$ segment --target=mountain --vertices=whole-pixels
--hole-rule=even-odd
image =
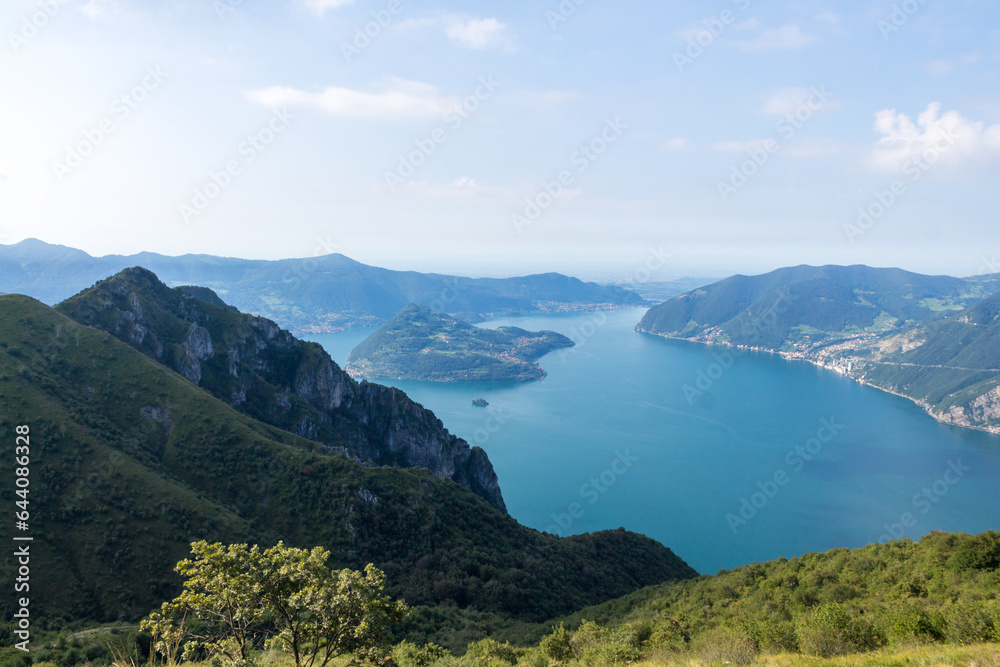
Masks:
[[[172,568],[196,539],[270,545],[280,540],[300,548],[321,545],[331,551],[331,566],[360,568],[371,561],[388,573],[391,592],[415,605],[443,605],[539,621],[672,578],[694,576],[694,572],[667,548],[652,540],[620,529],[562,539],[527,528],[469,489],[420,468],[370,467],[312,441],[248,416],[175,371],[104,331],[85,325],[27,296],[0,295],[0,433],[0,456],[13,461],[16,425],[30,428],[30,530],[18,534],[31,537],[31,617],[57,629],[65,620],[136,620],[179,591],[179,581]],[[168,350],[172,335],[154,329],[162,323],[147,313],[145,343],[155,337]],[[216,318],[233,314],[220,308],[205,310],[190,297],[179,306]],[[12,589],[14,571],[5,558],[0,585]],[[0,611],[10,618],[14,596],[0,599]],[[214,357],[202,360],[203,378],[210,377]],[[139,304],[154,303],[147,295],[131,292]],[[108,311],[117,313],[116,301],[113,294]],[[2,532],[9,542],[13,523]],[[232,349],[240,343],[219,341]]]
[[[835,335],[885,331],[899,326],[930,321],[949,309],[959,309],[986,295],[969,281],[945,276],[926,276],[897,269],[882,269],[863,266],[798,266],[751,277],[738,275],[692,291],[650,309],[638,325],[637,330],[663,335],[693,338],[708,336],[719,342],[776,349],[801,342],[818,342]]]
[[[368,465],[418,466],[470,488],[501,509],[505,508],[496,476],[485,452],[451,435],[431,412],[412,402],[402,391],[375,384],[354,382],[318,344],[300,341],[268,319],[243,314],[228,307],[208,289],[167,288],[150,270],[132,267],[57,305],[55,309],[81,323],[101,329],[166,366],[247,415],[321,444],[326,452],[340,451]]]
[[[800,266],[753,277],[735,276],[678,297],[650,309],[637,326],[636,331],[703,342],[771,350],[790,358],[807,360],[872,385],[914,399],[940,421],[1000,432],[1000,363],[997,348],[997,276],[980,276],[964,279],[916,274],[896,269],[880,269],[861,266]]]
[[[574,346],[572,339],[551,331],[531,332],[515,327],[501,327],[497,329],[482,329],[417,304],[411,304],[353,349],[349,356],[347,369],[352,374],[376,378],[410,379],[440,381],[515,382],[538,380],[545,376],[545,371],[536,363],[539,358],[554,350]]]
[[[531,312],[568,311],[646,305],[645,299],[624,288],[598,285],[555,273],[501,279],[464,277],[391,270],[366,265],[339,254],[276,261],[250,260],[201,255],[171,257],[148,252],[130,256],[112,255],[96,258],[82,251],[30,239],[14,245],[0,245],[0,292],[26,294],[51,305],[67,298],[107,276],[133,266],[142,266],[156,273],[167,285],[199,285],[213,289],[223,300],[245,312],[264,316],[295,332],[333,331],[351,326],[383,323],[409,303],[418,303],[469,321],[481,321],[492,316]]]

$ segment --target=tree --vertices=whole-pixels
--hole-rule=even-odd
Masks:
[[[266,632],[267,611],[262,604],[262,588],[259,581],[251,575],[251,563],[261,558],[256,545],[251,549],[245,544],[225,545],[200,541],[191,544],[194,558],[180,561],[174,570],[185,577],[182,593],[173,600],[163,603],[161,610],[142,622],[142,628],[160,637],[176,637],[179,632],[185,640],[185,657],[190,657],[195,651],[204,650],[213,655],[224,655],[235,665],[246,665],[253,647],[262,640]]]
[[[325,567],[330,552],[318,547],[309,552],[286,547],[280,543],[264,553],[264,568],[262,575],[268,605],[279,619],[280,631],[275,638],[277,644],[291,651],[298,667],[324,667],[337,655],[352,655],[356,664],[358,660],[379,661],[388,654],[391,624],[401,621],[407,609],[403,602],[393,600],[384,593],[386,575],[369,563],[363,573],[348,569],[333,572]]]
[[[161,637],[184,636],[186,656],[201,650],[226,657],[235,665],[246,665],[252,651],[266,642],[291,651],[297,667],[325,667],[335,656],[352,655],[354,665],[363,660],[379,660],[388,650],[390,625],[401,620],[407,608],[402,601],[394,601],[384,593],[385,575],[369,563],[364,573],[350,570],[331,571],[326,564],[330,553],[319,547],[309,550],[292,548],[280,543],[262,553],[257,546],[196,543],[191,544],[195,559],[181,561],[175,570],[187,577],[182,594],[143,621],[142,627]]]

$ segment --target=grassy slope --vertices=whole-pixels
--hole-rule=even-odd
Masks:
[[[36,539],[38,576],[33,601],[39,614],[101,620],[138,617],[178,588],[171,570],[194,539],[272,543],[280,539],[299,546],[322,545],[332,550],[334,565],[358,567],[371,560],[389,573],[393,593],[418,604],[456,603],[485,611],[541,619],[671,577],[693,575],[692,571],[659,543],[620,530],[561,540],[523,527],[468,490],[417,469],[365,468],[343,458],[318,455],[312,442],[246,417],[109,335],[84,326],[25,296],[0,296],[0,457],[12,456],[14,424],[31,425],[33,450],[32,532]],[[614,554],[626,554],[633,567],[623,569]]]

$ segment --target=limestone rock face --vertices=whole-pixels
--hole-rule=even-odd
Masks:
[[[56,306],[60,311],[82,323],[100,328],[162,363],[247,415],[320,443],[328,453],[340,452],[364,464],[424,468],[441,478],[447,478],[467,487],[495,506],[506,511],[497,477],[486,452],[450,434],[437,417],[396,389],[352,379],[318,344],[301,341],[269,319],[243,314],[223,306],[216,295],[207,290],[169,289],[146,269],[132,267]]]
[[[952,407],[947,411],[935,416],[946,422],[961,426],[978,428],[1000,434],[1000,386],[997,386],[973,399],[964,405]]]

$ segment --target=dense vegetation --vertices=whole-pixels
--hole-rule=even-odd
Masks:
[[[750,565],[712,575],[650,587],[546,623],[488,623],[481,621],[460,645],[451,641],[449,650],[412,631],[417,617],[451,630],[474,617],[453,609],[415,610],[397,630],[397,642],[393,654],[396,667],[483,667],[574,665],[754,664],[846,667],[850,665],[883,666],[959,664],[994,664],[1000,657],[1000,533],[988,532],[978,535],[931,533],[916,543],[907,539],[853,550],[840,549]],[[79,659],[85,652],[100,653],[82,639],[68,642],[64,638],[59,648],[41,654],[58,660],[67,652]],[[149,654],[149,639],[116,629],[115,642],[129,645],[140,658]],[[269,662],[292,665],[290,658],[271,653]]]
[[[339,254],[276,261],[246,260],[203,255],[167,256],[152,253],[94,258],[82,251],[30,239],[12,246],[0,246],[0,292],[27,294],[51,305],[67,298],[107,276],[137,264],[152,270],[170,285],[196,284],[214,289],[228,302],[243,311],[265,316],[296,332],[384,322],[410,302],[423,304],[471,321],[502,314],[607,306],[643,306],[646,302],[633,292],[617,287],[600,285],[553,273],[502,279],[478,279],[386,269],[365,265]]]
[[[546,373],[535,361],[553,350],[574,346],[573,340],[552,331],[531,332],[515,327],[488,329],[475,327],[455,318],[415,304],[410,304],[351,351],[347,369],[367,377],[443,381],[498,382],[520,382],[541,379]]]
[[[1000,640],[1000,533],[989,532],[976,536],[932,532],[917,543],[908,540],[872,545],[854,550],[841,549],[751,565],[677,584],[658,586],[571,616],[565,623],[576,630],[571,639],[576,656],[591,664],[613,664],[615,655],[649,656],[662,655],[700,657],[709,661],[750,662],[760,653],[799,652],[823,656],[870,651],[886,646],[936,642],[967,644]]]
[[[30,424],[35,458],[32,465],[32,535],[43,545],[31,562],[44,576],[33,582],[32,612],[49,622],[136,620],[179,590],[173,566],[196,540],[307,547],[321,545],[331,552],[331,567],[361,569],[371,561],[388,575],[388,592],[415,605],[444,606],[537,621],[668,579],[693,576],[694,572],[664,546],[623,529],[561,539],[525,528],[469,490],[421,470],[363,466],[343,456],[320,453],[318,444],[243,415],[172,371],[107,334],[78,323],[28,297],[0,296],[0,432],[11,433],[15,424]],[[0,439],[0,456],[11,459],[14,439]],[[13,572],[7,570],[0,585],[9,589]],[[8,619],[12,595],[0,599]]]

